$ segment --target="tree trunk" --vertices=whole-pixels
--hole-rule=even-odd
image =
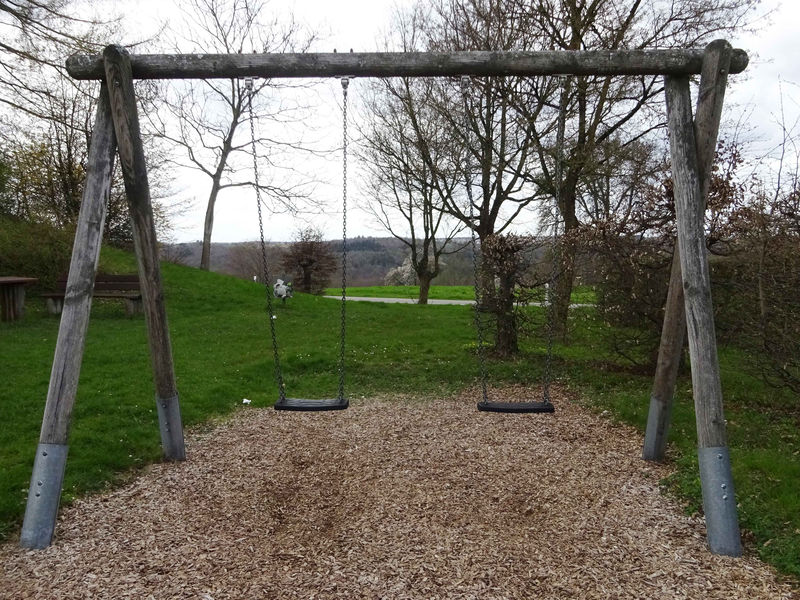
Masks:
[[[496,300],[494,304],[497,323],[495,337],[495,351],[499,357],[508,357],[519,352],[516,316],[514,308],[514,295],[515,279],[513,275],[501,274],[499,288],[496,294]]]
[[[216,202],[220,187],[220,182],[215,179],[212,184],[212,189],[209,197],[204,224],[204,229],[203,242],[200,269],[210,271],[210,262],[211,242],[214,218],[214,211]]]
[[[564,233],[558,243],[557,251],[556,280],[552,289],[553,315],[553,333],[564,340],[568,330],[568,317],[575,272],[575,263],[577,252],[577,243],[576,236],[579,224],[576,214],[576,201],[578,177],[577,170],[568,173],[562,189],[559,210],[564,221]]]
[[[492,306],[495,301],[496,294],[495,285],[495,274],[493,266],[488,261],[484,261],[481,254],[478,271],[478,280],[474,282],[478,287],[480,293],[482,308]]]
[[[423,274],[417,274],[419,282],[419,291],[418,304],[423,305],[427,305],[428,303],[429,292],[432,279],[431,275],[427,273]]]
[[[570,235],[565,235],[559,243],[559,248],[556,280],[553,287],[551,301],[553,305],[553,333],[562,339],[566,337],[568,328],[567,324],[575,271],[576,244],[569,239]]]

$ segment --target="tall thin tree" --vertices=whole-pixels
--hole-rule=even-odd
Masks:
[[[148,116],[161,137],[175,145],[179,153],[176,164],[198,171],[210,180],[204,222],[201,269],[210,270],[212,236],[216,206],[221,193],[228,188],[254,187],[255,181],[249,171],[252,167],[252,156],[240,161],[236,157],[250,152],[249,131],[244,127],[251,109],[256,124],[258,156],[262,169],[271,171],[273,176],[261,179],[262,196],[273,201],[270,210],[296,212],[301,203],[311,200],[309,184],[293,182],[286,175],[292,171],[292,165],[284,159],[289,152],[302,147],[302,139],[292,135],[286,124],[295,122],[307,113],[307,101],[288,91],[302,85],[268,80],[255,81],[251,93],[244,80],[221,80],[185,81],[164,86],[164,109],[154,111]],[[317,35],[300,24],[291,15],[269,14],[266,0],[191,0],[183,5],[183,21],[172,33],[176,51],[213,53],[300,52],[307,50]]]

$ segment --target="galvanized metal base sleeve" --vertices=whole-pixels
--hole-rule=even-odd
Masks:
[[[174,396],[167,399],[156,397],[156,400],[163,454],[166,459],[180,461],[185,460],[185,450],[181,416],[179,398],[178,393]]]
[[[37,448],[27,502],[26,510],[21,534],[20,545],[25,548],[42,549],[47,547],[53,539],[68,451],[68,445],[51,444],[39,443]]]
[[[715,554],[738,557],[742,555],[742,549],[730,459],[727,447],[698,448],[698,453],[703,500],[709,548]]]
[[[667,433],[671,417],[671,407],[667,405],[651,394],[649,411],[642,456],[643,460],[654,461],[660,461],[664,460],[667,441]]]

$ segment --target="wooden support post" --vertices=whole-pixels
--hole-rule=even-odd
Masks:
[[[681,356],[686,327],[683,284],[681,275],[680,248],[676,240],[657,363],[650,401],[650,406],[643,450],[643,460],[662,461],[665,456],[675,387]],[[695,116],[695,132],[698,162],[697,167],[702,193],[702,214],[706,206],[729,67],[733,50],[729,43],[724,40],[716,40],[707,46],[703,60],[697,109]]]
[[[27,548],[45,548],[51,543],[54,532],[67,456],[70,421],[76,395],[91,305],[93,289],[110,192],[116,142],[107,87],[102,83],[87,164],[87,173],[73,249],[63,308],[40,437],[36,453],[21,536],[20,544]]]
[[[710,278],[702,216],[703,199],[698,168],[698,156],[691,107],[691,97],[688,77],[665,77],[665,86],[679,244],[690,352],[694,399],[697,423],[698,451],[703,499],[709,547],[713,553],[739,557],[742,552],[730,459],[726,443],[726,435],[715,333]]]
[[[171,460],[186,460],[180,408],[173,363],[160,269],[156,235],[144,153],[141,137],[129,55],[124,48],[112,45],[105,49],[103,56],[120,159],[130,214],[150,348],[163,453],[164,457]]]

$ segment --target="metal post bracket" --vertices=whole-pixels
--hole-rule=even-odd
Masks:
[[[26,511],[21,535],[20,544],[23,548],[42,549],[47,547],[53,539],[68,451],[68,445],[39,443],[37,449],[27,501]]]
[[[709,548],[716,554],[738,557],[742,555],[742,550],[730,458],[728,448],[720,446],[703,448],[698,449],[698,453],[704,510],[705,514]]]
[[[163,454],[168,460],[185,460],[185,455],[183,433],[179,397],[177,393],[173,397],[165,399],[156,396],[156,403]]]

